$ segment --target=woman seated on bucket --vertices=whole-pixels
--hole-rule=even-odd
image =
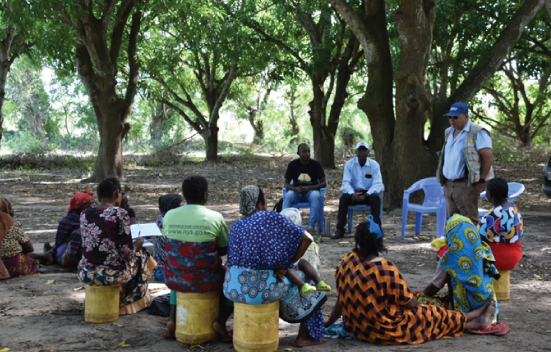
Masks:
[[[224,295],[233,302],[252,304],[264,304],[280,301],[280,318],[290,323],[301,323],[295,343],[299,348],[323,343],[323,316],[320,308],[326,300],[326,292],[315,291],[305,296],[301,295],[299,287],[291,283],[284,275],[292,268],[297,260],[301,258],[312,241],[311,236],[301,227],[291,222],[275,211],[267,211],[266,201],[262,190],[256,186],[246,186],[241,191],[239,197],[240,212],[244,217],[232,225],[228,249],[228,270],[225,275],[224,288]],[[314,284],[302,271],[296,270],[302,282]]]
[[[175,315],[177,299],[177,292],[192,293],[205,293],[218,290],[221,294],[219,316],[213,324],[214,330],[218,333],[221,340],[225,342],[231,342],[231,338],[226,329],[226,322],[233,311],[233,304],[223,298],[221,292],[225,270],[223,266],[221,257],[227,253],[227,247],[229,232],[222,214],[204,207],[208,200],[208,183],[206,179],[199,175],[185,177],[182,186],[183,195],[187,204],[168,211],[163,220],[163,234],[167,256],[165,267],[165,284],[172,290],[170,301],[171,307],[170,318],[167,331],[163,336],[167,338],[175,338]]]
[[[379,225],[375,223],[370,214],[368,221],[360,223],[357,227],[355,235],[355,248],[339,264],[335,276],[337,284],[338,300],[326,324],[329,332],[339,331],[342,336],[351,335],[360,340],[378,344],[417,344],[442,338],[459,337],[465,329],[480,329],[490,324],[495,312],[495,307],[491,298],[471,312],[466,313],[447,310],[437,306],[419,304],[396,266],[379,254],[383,251],[383,236]],[[341,315],[343,319],[341,323],[332,326]]]
[[[485,334],[504,335],[508,333],[509,328],[506,324],[497,322],[498,308],[498,303],[496,299],[492,278],[500,277],[494,265],[495,261],[493,254],[489,246],[484,242],[470,219],[460,215],[455,215],[446,222],[446,237],[435,240],[431,244],[434,248],[439,249],[440,260],[434,278],[422,293],[417,294],[418,300],[423,303],[445,306],[449,304],[450,309],[465,312],[470,312],[482,306],[489,300],[495,301],[495,315],[491,325],[485,326],[480,331],[473,330],[472,333]],[[443,300],[431,299],[448,283],[448,293]]]
[[[507,200],[508,192],[508,185],[506,180],[499,178],[494,178],[489,181],[486,187],[486,194],[488,201],[494,206],[481,219],[478,225],[479,232],[484,241],[488,243],[495,257],[495,265],[498,271],[509,271],[514,269],[522,258],[522,251],[521,240],[524,235],[523,220],[518,207]]]
[[[38,271],[38,261],[45,263],[51,262],[53,258],[48,255],[42,255],[31,253],[34,251],[33,244],[23,231],[21,223],[14,221],[14,212],[11,204],[5,197],[0,197],[0,279],[15,278],[20,276],[33,274]]]
[[[53,250],[54,258],[57,263],[63,266],[74,267],[76,268],[82,257],[82,240],[80,230],[80,216],[82,211],[95,205],[94,194],[88,191],[76,192],[75,196],[71,199],[67,214],[59,223]],[[45,249],[48,249],[50,243],[45,243]]]
[[[153,257],[157,263],[154,274],[156,279],[160,281],[164,281],[164,273],[166,260],[167,256],[165,246],[165,240],[163,236],[157,236],[154,242]],[[166,194],[159,197],[158,201],[161,214],[157,219],[156,223],[162,233],[163,227],[163,219],[167,212],[178,207],[182,206],[183,199],[181,195],[177,194]]]
[[[120,293],[119,314],[131,314],[146,308],[151,299],[148,289],[148,281],[151,277],[151,271],[155,266],[154,261],[143,247],[143,238],[139,238],[134,244],[132,240],[129,218],[127,211],[120,207],[122,196],[121,186],[117,178],[108,178],[98,183],[97,194],[100,202],[98,206],[88,208],[82,211],[80,218],[83,253],[82,258],[78,266],[78,277],[84,284],[107,285],[120,286]]]
[[[331,291],[331,287],[324,282],[320,277],[317,271],[319,268],[319,250],[317,245],[313,240],[303,257],[298,260],[294,265],[294,268],[288,270],[285,276],[296,286],[300,288],[301,294],[306,295],[316,290],[328,292]],[[280,212],[280,214],[295,224],[301,227],[301,218],[300,211],[296,208],[286,208]],[[295,269],[298,269],[304,272],[308,279],[313,280],[316,285],[313,286],[303,282]]]

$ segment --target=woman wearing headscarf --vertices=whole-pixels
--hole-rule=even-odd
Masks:
[[[5,197],[0,197],[0,279],[14,278],[20,276],[33,274],[38,271],[38,260],[45,262],[49,262],[52,257],[32,253],[34,250],[32,243],[23,231],[21,223],[17,222],[13,219],[14,214],[11,203]]]
[[[94,194],[88,191],[77,192],[71,200],[67,211],[67,215],[60,221],[56,235],[55,243],[53,248],[54,258],[57,263],[63,266],[73,267],[77,266],[82,257],[82,241],[80,229],[80,215],[82,211],[95,205]],[[46,249],[49,244],[45,244]]]
[[[160,196],[158,200],[159,204],[159,209],[161,213],[156,222],[156,223],[162,233],[163,228],[162,224],[165,216],[167,212],[173,209],[177,208],[181,206],[183,201],[183,197],[178,194],[167,194]],[[157,263],[157,266],[155,270],[155,278],[160,281],[164,281],[164,272],[165,264],[167,259],[167,255],[165,247],[165,240],[163,236],[159,236],[154,240],[153,257]]]
[[[328,334],[346,337],[352,336],[358,339],[377,344],[397,345],[402,344],[417,344],[443,338],[458,337],[467,329],[478,329],[488,325],[491,321],[494,311],[491,299],[469,312],[464,313],[449,310],[436,306],[419,304],[397,267],[392,262],[380,256],[383,250],[383,236],[380,226],[373,221],[373,217],[369,214],[368,221],[360,223],[357,227],[355,235],[355,247],[352,252],[345,256],[339,265],[335,275],[337,286],[338,300],[326,323]],[[334,324],[341,315],[343,319],[342,323]]]
[[[234,223],[231,229],[228,247],[228,269],[225,276],[224,287],[224,295],[233,302],[252,304],[264,304],[280,301],[280,318],[291,323],[300,323],[299,332],[294,343],[300,347],[304,347],[324,343],[323,336],[324,325],[321,307],[326,300],[326,293],[318,291],[302,296],[298,288],[285,278],[285,274],[304,253],[312,241],[311,236],[301,227],[291,222],[277,212],[267,210],[266,201],[260,188],[251,185],[243,188],[239,196],[240,212],[244,217]],[[303,282],[313,283],[301,271],[297,271]]]
[[[444,248],[440,251],[441,256],[436,273],[432,281],[419,296],[420,301],[424,300],[423,296],[432,297],[447,283],[450,291],[450,308],[462,312],[470,312],[482,306],[489,300],[495,301],[495,314],[492,323],[483,329],[470,332],[481,334],[505,335],[510,330],[506,324],[497,322],[498,304],[495,294],[492,278],[500,278],[494,265],[495,261],[493,254],[488,244],[482,241],[477,229],[470,219],[456,214],[449,219],[446,224],[446,238],[433,241],[433,248]]]

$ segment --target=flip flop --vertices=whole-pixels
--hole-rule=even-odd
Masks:
[[[322,339],[322,340],[318,342],[319,341],[311,341],[306,343],[298,344],[296,343],[293,345],[299,348],[307,347],[312,346],[323,344],[327,342],[327,340],[326,339]]]
[[[499,329],[498,332],[495,333],[496,336],[503,336],[507,334],[510,330],[509,326],[507,324],[500,322],[498,322],[494,324]]]
[[[481,330],[475,330],[471,329],[467,331],[473,334],[484,335],[491,335],[502,336],[506,335],[509,331],[510,330],[507,324],[501,323],[494,323],[496,324],[491,324],[486,327],[485,329]]]

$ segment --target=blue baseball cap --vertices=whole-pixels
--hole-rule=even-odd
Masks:
[[[457,116],[465,114],[468,114],[468,105],[462,102],[456,102],[458,103],[454,103],[451,108],[449,113],[448,113],[443,116]]]

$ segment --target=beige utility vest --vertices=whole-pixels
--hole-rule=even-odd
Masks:
[[[484,129],[489,133],[487,130],[477,124],[471,123],[469,131],[465,141],[464,151],[465,157],[465,162],[468,172],[468,184],[470,185],[480,181],[481,158],[476,147],[476,139],[479,132]],[[445,153],[445,147],[451,132],[451,126],[445,130],[445,141],[439,157],[439,161],[436,176],[439,182],[444,186],[445,178],[442,171],[444,163]],[[492,165],[485,179],[487,182],[494,177],[493,167]]]

